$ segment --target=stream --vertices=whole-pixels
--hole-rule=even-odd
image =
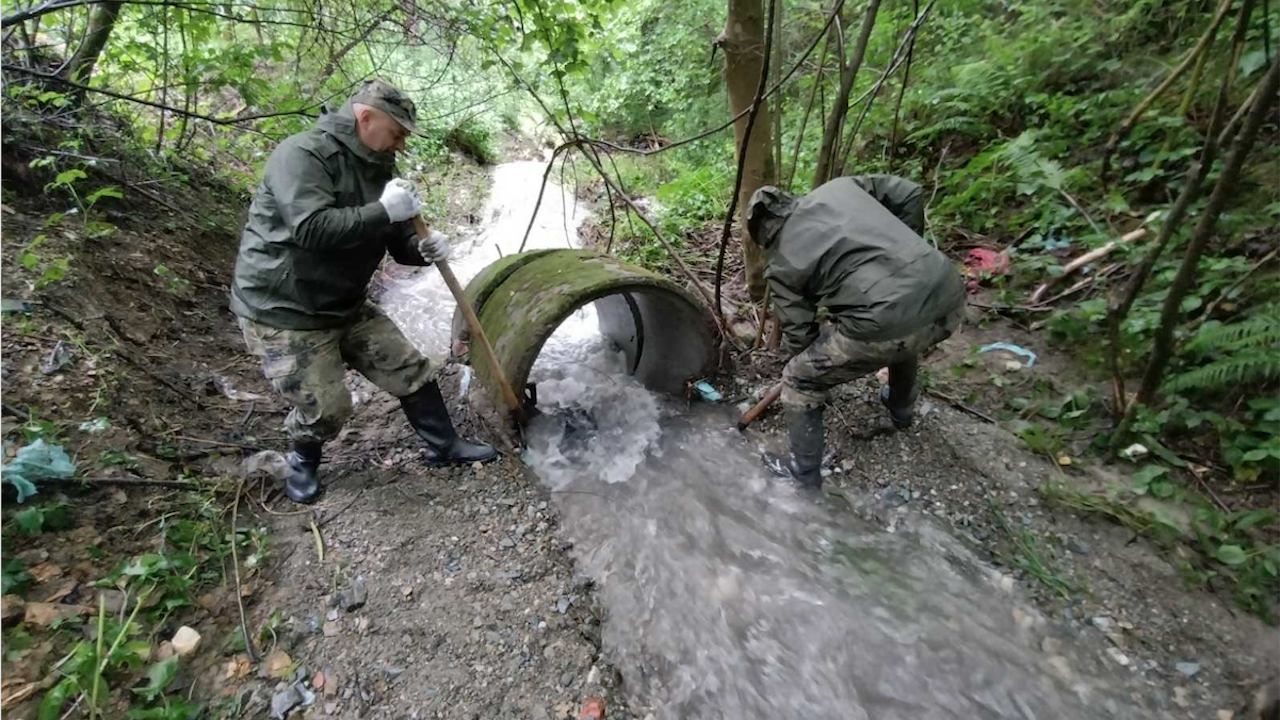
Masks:
[[[758,460],[758,449],[735,431],[736,408],[684,402],[652,394],[625,374],[621,355],[597,333],[594,310],[586,306],[564,323],[546,344],[533,371],[543,412],[529,427],[526,462],[553,493],[576,564],[595,581],[607,612],[603,625],[604,653],[622,672],[629,695],[663,718],[934,720],[943,718],[1036,720],[1150,717],[1132,706],[1130,681],[1100,663],[1100,651],[1076,639],[1042,650],[1047,624],[1015,587],[932,519],[915,515],[892,532],[859,519],[817,495],[797,490],[769,476]],[[499,165],[479,229],[454,236],[452,266],[464,284],[486,265],[519,247],[541,183],[544,163],[516,162]],[[445,354],[454,304],[437,273],[425,272],[388,288],[381,303],[417,346],[436,357]],[[577,246],[577,226],[587,217],[586,209],[551,183],[525,249]]]

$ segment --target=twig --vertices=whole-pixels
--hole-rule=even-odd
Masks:
[[[954,407],[992,424],[999,424],[996,419],[976,409],[965,404],[958,399],[936,390],[928,389],[926,393],[945,401]]]
[[[259,659],[248,630],[241,588],[242,588],[240,570],[237,547],[238,543],[238,533],[237,522],[240,499],[244,485],[244,479],[238,483],[233,504],[231,522],[231,550],[235,583],[234,593],[237,601],[241,631],[248,657],[252,662],[257,663]]]
[[[320,521],[316,524],[317,528],[322,528],[331,521],[351,507],[361,496],[366,488],[362,487],[351,500],[345,505]]]
[[[225,447],[232,447],[255,451],[262,447],[240,443],[218,441],[177,435],[173,439],[202,444]]]
[[[1201,315],[1192,326],[1193,329],[1206,320],[1210,319],[1220,303],[1227,299],[1229,295],[1240,287],[1252,276],[1267,263],[1275,259],[1280,248],[1276,248],[1270,252],[1256,263],[1234,283],[1216,297],[1205,309]]]

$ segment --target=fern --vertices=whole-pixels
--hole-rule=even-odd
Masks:
[[[1255,311],[1252,316],[1242,321],[1225,324],[1215,321],[1205,323],[1191,340],[1186,343],[1184,350],[1192,355],[1203,355],[1218,349],[1236,349],[1280,344],[1280,306],[1268,305]]]
[[[1246,349],[1175,376],[1165,383],[1164,390],[1172,392],[1195,390],[1215,390],[1233,386],[1254,385],[1280,379],[1280,353],[1272,348],[1255,348]]]
[[[1204,324],[1182,350],[1183,354],[1193,359],[1209,358],[1209,362],[1173,376],[1163,385],[1166,391],[1175,392],[1191,390],[1206,391],[1233,387],[1251,386],[1280,379],[1280,306],[1268,305],[1257,309],[1252,316],[1240,321],[1226,324],[1213,321]]]

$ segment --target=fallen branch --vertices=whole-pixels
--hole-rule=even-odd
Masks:
[[[1146,235],[1146,228],[1139,228],[1128,233],[1117,240],[1113,240],[1070,261],[1063,269],[1062,274],[1049,280],[1041,285],[1034,291],[1029,300],[1029,304],[1034,305],[1044,304],[1041,299],[1046,292],[1054,285],[1083,267],[1108,255],[1122,245],[1139,239]]]

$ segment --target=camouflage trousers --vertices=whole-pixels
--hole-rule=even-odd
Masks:
[[[324,442],[336,436],[351,413],[353,407],[350,392],[343,382],[347,366],[353,367],[374,384],[396,397],[410,395],[434,378],[432,363],[413,346],[394,323],[376,306],[366,303],[353,321],[344,327],[318,330],[291,330],[271,327],[240,317],[240,324],[247,348],[261,360],[265,375],[275,390],[294,406],[284,422],[292,440]]]
[[[790,360],[784,369],[782,400],[784,406],[804,409],[822,406],[831,388],[875,372],[884,366],[889,368],[890,404],[895,407],[907,407],[916,399],[915,380],[920,355],[952,335],[959,326],[964,316],[964,305],[937,321],[905,337],[886,341],[865,341],[850,337],[835,328],[829,328],[811,345]]]

